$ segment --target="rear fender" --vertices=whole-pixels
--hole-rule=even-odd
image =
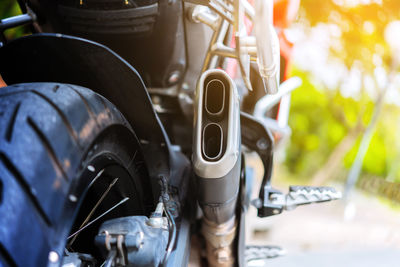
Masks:
[[[35,34],[17,39],[0,48],[0,72],[5,82],[10,85],[18,83],[35,82],[56,82],[74,84],[89,88],[110,100],[122,113],[131,125],[142,144],[144,156],[146,158],[149,174],[152,179],[154,202],[158,202],[159,191],[158,180],[159,174],[169,178],[175,171],[170,168],[180,164],[172,163],[170,144],[168,137],[158,117],[153,108],[149,95],[141,78],[137,71],[123,59],[111,50],[103,45],[85,39],[59,34],[47,34]]]

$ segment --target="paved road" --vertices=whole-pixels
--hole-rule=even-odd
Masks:
[[[363,250],[359,251],[357,250],[337,251],[313,252],[293,253],[283,257],[269,260],[265,266],[268,267],[300,267],[298,266],[317,267],[395,267],[400,266],[400,250],[396,249],[375,249],[371,250]]]
[[[287,256],[270,260],[267,266],[290,267],[294,266],[321,267],[341,266],[348,267],[395,267],[400,266],[400,208],[394,209],[372,196],[361,192],[355,192],[350,203],[346,204],[340,201],[299,207],[295,211],[286,212],[280,215],[263,219],[257,218],[255,209],[251,207],[247,217],[246,224],[247,234],[247,244],[279,245],[287,251]],[[286,192],[287,184],[281,190]]]

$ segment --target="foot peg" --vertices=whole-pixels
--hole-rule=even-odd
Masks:
[[[258,217],[264,217],[279,214],[284,210],[291,210],[295,208],[300,205],[304,205],[313,203],[317,203],[340,199],[342,194],[331,187],[324,187],[302,186],[290,186],[288,194],[285,195],[278,190],[274,189],[270,186],[265,186],[260,199],[256,199],[251,202],[258,210]]]
[[[253,245],[249,246],[246,246],[245,255],[245,260],[248,264],[250,261],[257,260],[261,260],[273,258],[285,255],[286,253],[283,249],[277,246],[258,246]]]
[[[286,202],[285,209],[290,210],[295,208],[300,205],[323,202],[340,199],[342,196],[341,192],[336,191],[333,187],[324,187],[302,186],[290,186],[288,195],[286,197]]]

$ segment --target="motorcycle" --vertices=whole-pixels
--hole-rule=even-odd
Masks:
[[[286,59],[280,54],[279,39],[273,21],[273,0],[256,0],[255,4],[242,0],[18,0],[23,15],[2,19],[0,23],[0,73],[6,85],[0,89],[0,261],[3,266],[186,266],[190,264],[216,266],[245,266],[256,260],[262,260],[282,255],[282,249],[274,246],[245,246],[245,214],[251,202],[258,210],[258,217],[272,216],[304,204],[340,199],[340,193],[329,187],[291,187],[286,195],[271,186],[274,145],[286,134],[290,94],[301,82],[298,78],[289,78],[279,86]],[[246,170],[245,158],[248,151],[255,151],[263,162],[264,174],[258,198],[250,201],[251,178]],[[3,31],[26,24],[33,33],[14,40],[8,40]],[[294,10],[286,7],[278,13],[282,18]],[[299,1],[283,1],[295,6]]]

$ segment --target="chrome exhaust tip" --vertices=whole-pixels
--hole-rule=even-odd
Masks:
[[[204,72],[200,77],[197,86],[196,92],[194,116],[193,149],[193,162],[194,170],[197,176],[203,178],[221,178],[228,174],[234,167],[240,156],[240,118],[239,98],[236,86],[233,81],[223,70],[214,69]]]

